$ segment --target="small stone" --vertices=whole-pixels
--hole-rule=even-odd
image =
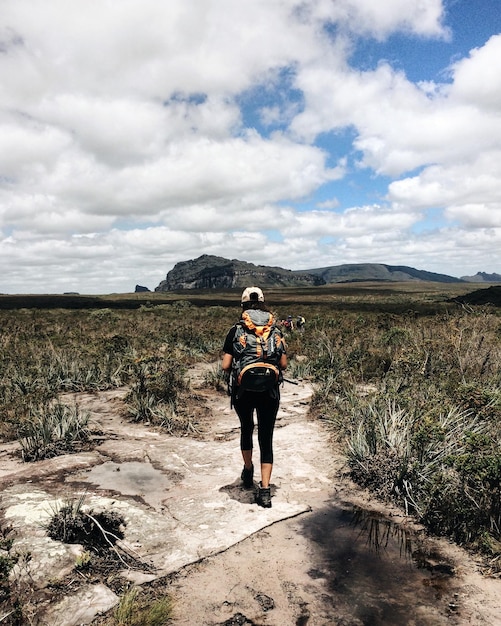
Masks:
[[[270,597],[265,594],[259,593],[255,596],[256,601],[260,604],[260,605],[263,611],[267,611],[272,609],[275,608],[275,604],[273,598]]]

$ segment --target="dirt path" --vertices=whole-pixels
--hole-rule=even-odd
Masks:
[[[2,518],[16,530],[15,549],[29,551],[30,559],[15,576],[28,576],[31,594],[25,605],[32,610],[29,624],[40,626],[75,626],[113,623],[97,614],[112,610],[119,600],[116,587],[107,580],[74,573],[75,560],[83,549],[49,540],[42,526],[56,504],[85,492],[87,504],[94,509],[109,508],[122,514],[126,522],[124,544],[148,567],[123,570],[123,578],[171,594],[175,602],[174,626],[259,625],[417,626],[464,625],[483,626],[501,624],[501,581],[482,577],[475,559],[445,541],[431,540],[397,511],[373,502],[346,477],[342,458],[330,444],[326,426],[306,418],[312,389],[307,383],[285,384],[275,437],[275,464],[272,479],[273,508],[264,510],[254,503],[252,490],[243,490],[239,479],[242,463],[238,447],[239,425],[226,397],[201,384],[209,364],[193,369],[193,393],[210,414],[202,437],[172,437],[146,425],[129,423],[123,416],[122,390],[73,396],[83,410],[89,410],[100,438],[92,451],[24,465],[16,454],[16,444],[0,446],[0,478]]]
[[[273,523],[223,552],[180,570],[171,580],[170,591],[175,599],[175,626],[214,625],[342,626],[381,625],[437,626],[441,624],[492,626],[501,623],[501,580],[482,577],[476,562],[463,551],[445,541],[427,538],[423,530],[395,509],[373,501],[347,477],[342,456],[335,453],[326,426],[306,420],[307,403],[311,389],[301,381],[297,386],[285,384],[275,438],[276,459],[272,481],[275,507],[282,498],[293,499],[306,505],[307,511],[297,516]],[[227,425],[235,420],[219,398],[211,401],[213,410]],[[220,422],[215,421],[214,432],[218,432]],[[233,440],[238,445],[236,431]]]

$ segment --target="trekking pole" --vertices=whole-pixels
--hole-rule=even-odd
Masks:
[[[297,385],[300,384],[296,381],[291,380],[286,378],[283,378],[283,381],[291,384]]]

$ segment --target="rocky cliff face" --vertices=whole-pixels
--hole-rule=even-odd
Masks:
[[[172,291],[188,289],[231,288],[244,288],[250,285],[255,284],[261,287],[275,287],[312,286],[326,284],[322,277],[305,272],[295,272],[278,267],[263,266],[236,260],[230,260],[220,257],[209,255],[203,255],[194,260],[178,262],[154,291]]]

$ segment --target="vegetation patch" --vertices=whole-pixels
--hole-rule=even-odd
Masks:
[[[117,626],[163,626],[171,620],[173,612],[173,604],[170,596],[165,596],[150,600],[146,594],[142,594],[136,587],[132,587],[123,595],[118,606],[113,613],[113,623]]]
[[[160,357],[147,357],[134,363],[130,377],[130,390],[125,399],[128,415],[133,421],[156,425],[161,427],[171,434],[197,434],[199,430],[198,408],[200,404],[191,392],[189,380],[186,375],[186,368],[178,361],[169,361]]]
[[[17,578],[11,579],[11,575],[15,566],[24,559],[29,559],[29,555],[19,554],[13,547],[16,532],[2,520],[0,527],[0,612],[1,622],[9,626],[21,626],[26,623],[23,614],[23,602],[26,596],[26,589],[22,586]]]
[[[89,426],[89,416],[87,412],[81,413],[77,405],[71,407],[61,403],[49,403],[30,411],[30,418],[20,426],[20,442],[23,460],[28,461],[35,461],[49,458],[63,454],[76,452],[88,443],[90,435]]]
[[[353,478],[380,498],[393,500],[426,524],[431,531],[487,553],[494,569],[500,562],[501,402],[501,309],[454,302],[472,286],[415,282],[403,284],[353,283],[311,288],[271,288],[265,294],[278,320],[301,314],[306,320],[304,332],[286,332],[289,363],[287,378],[307,378],[315,387],[310,416],[329,424],[336,445],[343,444]],[[56,415],[49,416],[61,393],[128,387],[127,417],[139,423],[156,425],[175,435],[199,436],[204,417],[204,401],[191,388],[185,372],[195,364],[219,361],[226,331],[238,320],[240,289],[184,291],[180,293],[135,295],[133,308],[124,296],[104,297],[93,303],[81,301],[81,308],[20,308],[0,311],[3,334],[0,344],[0,435],[4,441],[21,438],[25,459],[39,459],[87,446],[88,425],[75,408],[55,408]],[[224,394],[227,383],[217,368],[206,376],[206,385]],[[63,434],[61,427],[71,413],[75,419]],[[88,548],[92,560],[96,551]]]
[[[71,498],[55,506],[52,514],[45,527],[48,536],[52,539],[66,543],[82,545],[83,551],[76,560],[75,567],[78,571],[102,578],[114,574],[121,569],[136,569],[146,571],[151,571],[151,567],[143,562],[129,549],[121,541],[124,537],[125,521],[122,515],[112,510],[95,511],[85,507],[85,494],[78,498]],[[123,586],[123,582],[116,581],[119,587]]]
[[[382,499],[398,503],[407,513],[415,515],[432,533],[449,537],[458,543],[486,553],[492,570],[500,566],[501,498],[501,403],[500,398],[501,378],[500,316],[495,309],[481,308],[474,310],[459,309],[423,316],[409,312],[396,316],[377,313],[333,315],[331,322],[325,316],[305,341],[317,341],[316,357],[309,353],[316,363],[316,389],[311,408],[312,415],[323,419],[330,424],[338,442],[344,444],[351,475],[355,481]]]
[[[94,618],[93,626],[166,626],[171,623],[174,613],[174,603],[168,592],[165,579],[157,579],[151,583],[138,586],[130,586],[124,589],[118,605],[104,615]]]

